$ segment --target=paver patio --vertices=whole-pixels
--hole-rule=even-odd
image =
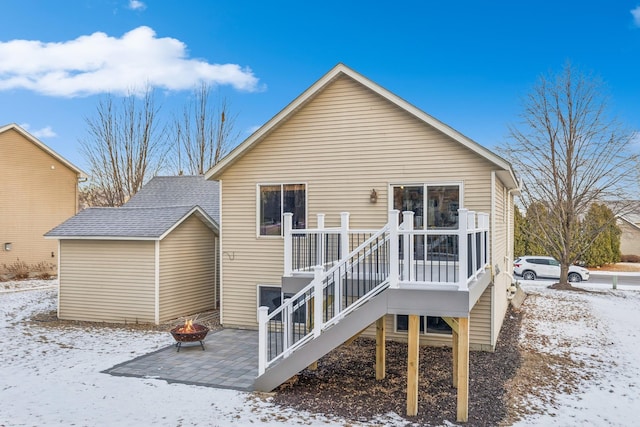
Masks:
[[[173,345],[120,364],[103,371],[112,375],[162,379],[170,383],[181,383],[220,388],[225,388],[246,391],[253,391],[253,384],[258,372],[258,331],[231,329],[222,329],[208,333],[204,343],[204,352],[199,342],[183,344],[179,353]]]

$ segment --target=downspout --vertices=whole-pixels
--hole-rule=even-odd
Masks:
[[[493,285],[491,288],[491,304],[490,311],[491,315],[490,330],[490,343],[493,348],[497,341],[496,336],[495,326],[496,318],[495,320],[496,308],[496,291],[495,293],[496,285],[495,280],[496,280],[494,259],[495,249],[496,211],[495,207],[496,203],[496,193],[495,189],[496,179],[496,173],[494,169],[491,173],[491,231],[490,235],[491,241],[491,254],[490,252],[492,279]]]
[[[57,317],[60,318],[60,301],[61,301],[60,297],[62,286],[59,285],[62,283],[61,276],[61,269],[60,271],[61,265],[61,239],[58,239],[57,252],[58,253],[57,262],[58,289],[57,298]]]
[[[159,296],[160,290],[160,240],[155,240],[155,267],[154,271],[155,293],[155,305],[154,309],[155,315],[155,323],[157,326],[160,322],[160,312],[159,314],[160,306]]]
[[[221,325],[224,325],[223,314],[223,297],[224,293],[223,278],[223,232],[222,219],[223,205],[222,201],[223,197],[223,189],[222,180],[219,180],[218,189],[219,216],[218,221],[218,266],[219,270],[218,274],[219,280],[218,287],[220,295],[219,294],[218,298],[220,302],[219,307],[219,320]]]

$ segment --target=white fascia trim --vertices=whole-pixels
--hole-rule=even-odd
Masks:
[[[45,236],[45,239],[71,240],[113,240],[120,241],[124,240],[139,241],[155,241],[159,240],[159,237],[134,237],[112,236]]]

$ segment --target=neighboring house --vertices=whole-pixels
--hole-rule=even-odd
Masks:
[[[127,323],[159,323],[179,317],[216,309],[217,300],[216,281],[217,276],[216,255],[218,228],[218,182],[205,180],[202,176],[179,176],[175,177],[155,177],[124,205],[117,208],[87,208],[45,234],[48,239],[58,239],[60,248],[58,317],[62,319]]]
[[[640,256],[640,222],[632,222],[634,215],[626,215],[624,216],[618,216],[616,222],[621,231],[620,242],[620,251],[621,255],[631,256],[629,255]]]
[[[616,223],[621,232],[620,239],[620,254],[623,256],[640,256],[640,201],[636,200],[617,200],[605,203],[612,211],[616,213]]]
[[[374,322],[368,332],[384,342],[384,336],[414,344],[454,345],[461,385],[469,385],[464,360],[470,348],[493,351],[508,306],[507,291],[513,259],[513,199],[519,185],[507,161],[340,63],[208,171],[205,178],[220,181],[221,209],[221,323],[226,327],[260,328],[260,374],[255,388],[270,390]],[[384,376],[384,351],[379,349],[376,361],[377,376]],[[410,212],[402,230],[394,222],[403,220],[394,210]],[[268,315],[258,306],[269,306]]]
[[[0,128],[0,275],[3,265],[13,265],[19,260],[34,268],[39,264],[56,266],[58,259],[57,246],[55,242],[44,240],[43,234],[57,224],[76,213],[78,208],[78,182],[86,178],[82,171],[16,124],[9,124]]]

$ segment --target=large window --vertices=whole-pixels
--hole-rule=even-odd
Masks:
[[[259,185],[259,235],[264,236],[278,236],[282,235],[282,224],[283,214],[288,212],[293,213],[293,228],[305,228],[306,224],[306,191],[305,184],[277,184],[273,185]]]
[[[458,225],[458,210],[460,206],[460,189],[459,185],[398,185],[393,187],[393,208],[402,211],[414,211],[414,229],[420,229],[446,228],[455,229]]]

